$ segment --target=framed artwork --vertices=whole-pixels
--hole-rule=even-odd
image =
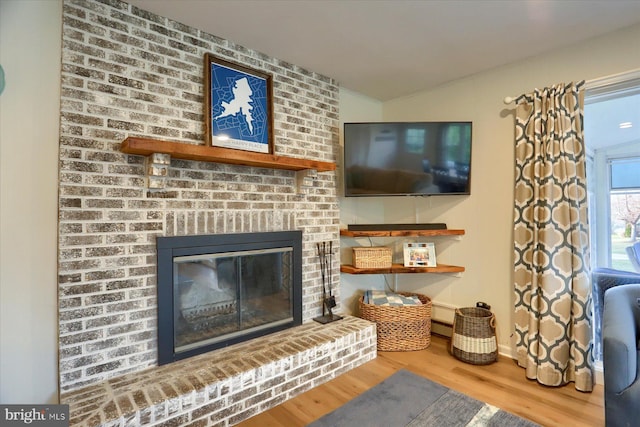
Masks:
[[[436,267],[436,260],[435,247],[434,243],[404,243],[404,267]]]
[[[205,65],[205,111],[206,119],[205,134],[207,145],[255,152],[273,154],[272,76],[263,72],[219,58],[207,52],[204,59]]]

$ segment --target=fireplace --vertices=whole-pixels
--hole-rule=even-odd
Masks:
[[[302,231],[284,231],[278,232],[244,233],[166,237],[157,237],[158,305],[158,361],[161,365],[302,324]]]

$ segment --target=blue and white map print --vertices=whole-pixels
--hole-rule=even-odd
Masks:
[[[212,145],[265,153],[269,153],[269,147],[267,97],[267,80],[235,69],[212,63],[211,68],[211,89],[212,115],[211,119],[212,139]]]

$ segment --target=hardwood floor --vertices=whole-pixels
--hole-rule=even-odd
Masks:
[[[604,426],[604,390],[602,385],[596,385],[593,393],[583,393],[575,390],[573,383],[563,387],[547,387],[525,378],[524,370],[511,359],[500,357],[497,363],[485,366],[476,366],[459,361],[448,353],[448,338],[433,336],[430,347],[422,351],[402,352],[379,352],[376,359],[265,412],[257,415],[239,424],[245,427],[287,427],[304,426],[339,407],[400,369],[405,369],[468,395],[545,426],[586,426],[593,427]]]

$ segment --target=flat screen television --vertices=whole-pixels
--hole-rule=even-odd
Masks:
[[[402,196],[461,195],[470,195],[472,136],[472,122],[370,122],[368,123],[344,123],[344,181],[345,197],[363,196]]]

